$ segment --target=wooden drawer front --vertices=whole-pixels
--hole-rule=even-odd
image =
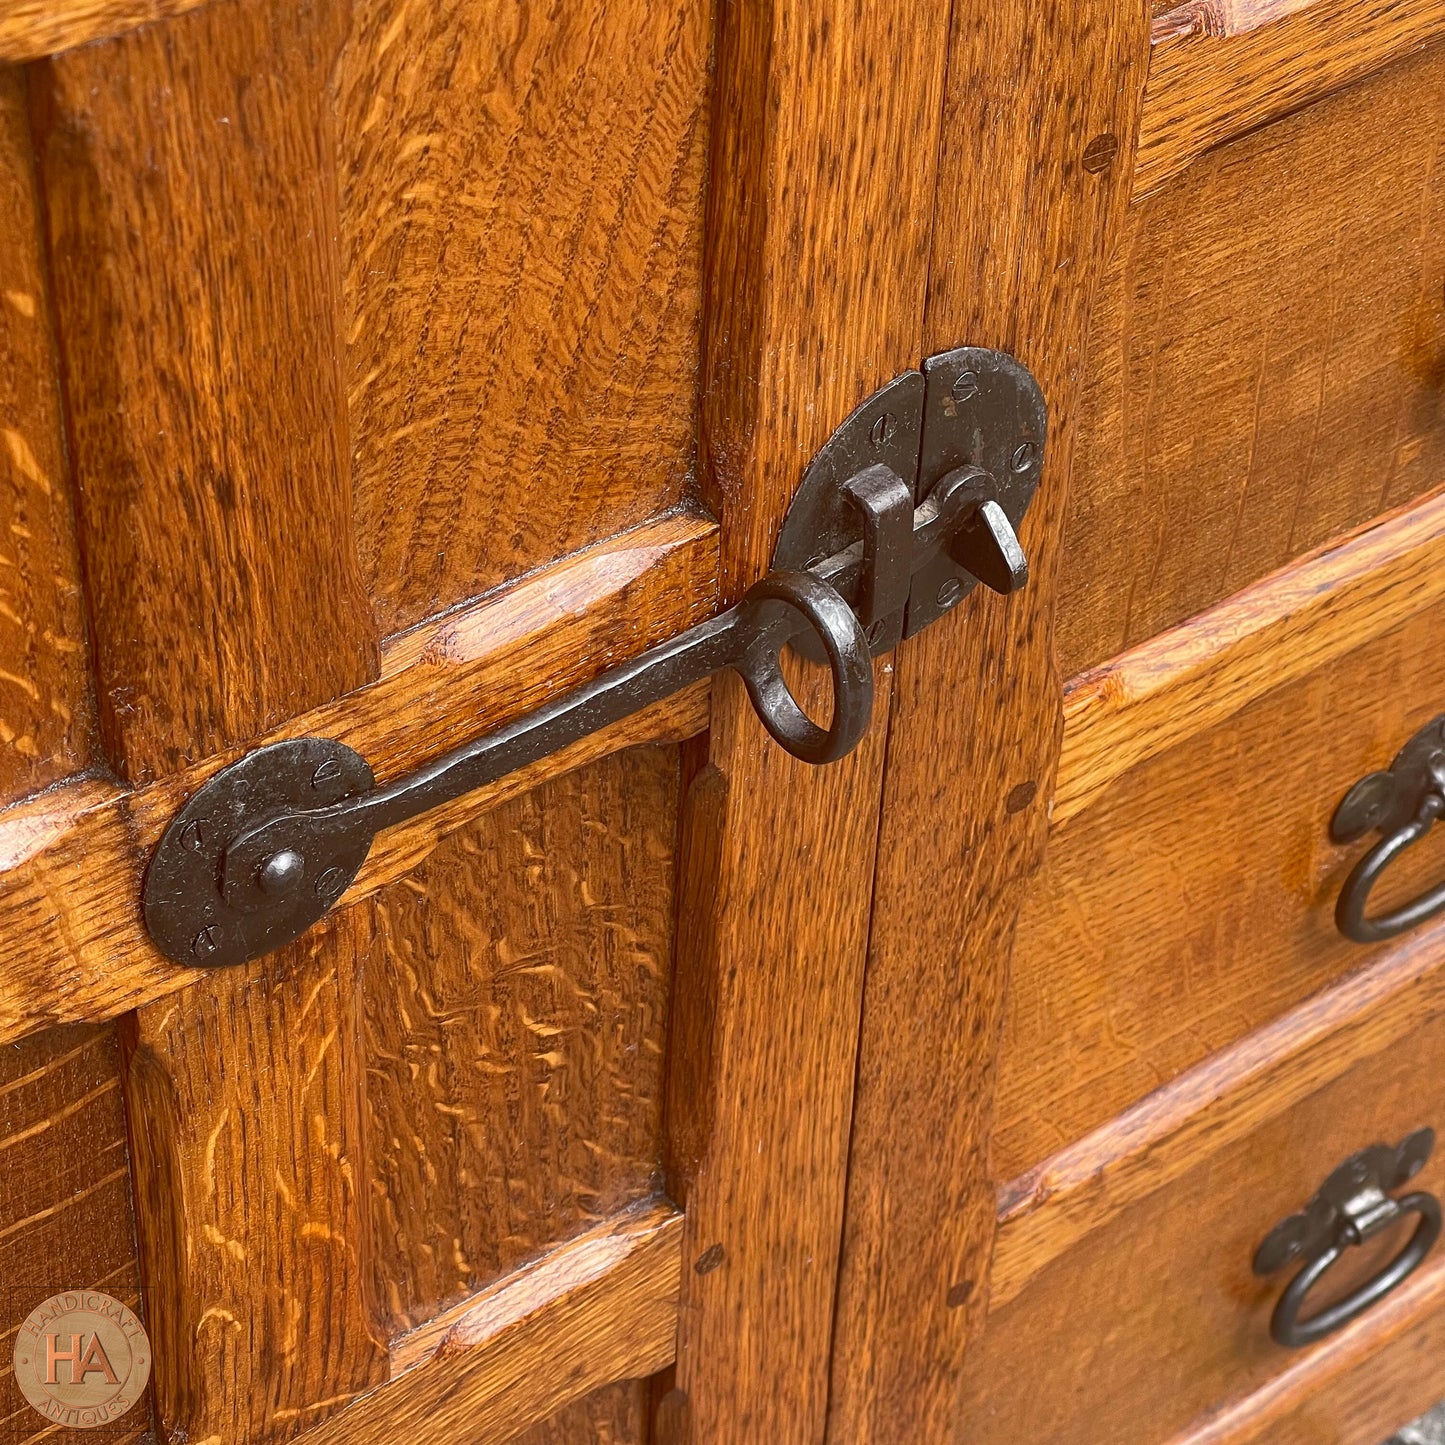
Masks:
[[[1433,498],[1306,561],[1078,681],[1071,692],[1048,857],[1020,917],[1000,1077],[995,1159],[998,1179],[1014,1178],[1202,1060],[1258,1028],[1370,956],[1336,931],[1332,912],[1343,878],[1366,845],[1335,846],[1327,829],[1336,805],[1356,778],[1387,763],[1418,728],[1445,707],[1445,655],[1439,646],[1442,607],[1436,573],[1445,544],[1445,502]],[[1445,839],[1432,838],[1397,863],[1387,891],[1400,896],[1445,873]]]
[[[1253,1252],[1274,1223],[1303,1207],[1336,1164],[1372,1142],[1394,1142],[1424,1124],[1445,1129],[1445,1080],[1437,1065],[1445,1044],[1445,932],[1438,931],[1397,950],[1271,1027],[1175,1082],[1005,1194],[991,1283],[992,1309],[984,1336],[970,1357],[965,1423],[957,1438],[979,1445],[1025,1439],[1037,1445],[1110,1445],[1187,1438],[1226,1402],[1239,1402],[1235,1428],[1204,1438],[1244,1439],[1248,1397],[1317,1353],[1288,1351],[1271,1342],[1268,1318],[1290,1272],[1264,1279],[1252,1273]],[[1438,1254],[1408,1284],[1416,1303],[1402,1329],[1444,1304],[1430,1281],[1445,1278],[1445,1254]],[[1347,1282],[1358,1282],[1403,1242],[1402,1234],[1379,1242],[1377,1255],[1349,1260]],[[1445,1191],[1445,1156],[1436,1155],[1409,1188]],[[1371,1326],[1371,1311],[1317,1350],[1337,1350]]]

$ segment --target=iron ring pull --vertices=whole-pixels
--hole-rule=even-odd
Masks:
[[[1420,1190],[1393,1201],[1392,1219],[1414,1214],[1420,1218],[1408,1242],[1386,1267],[1342,1299],[1305,1319],[1299,1318],[1308,1293],[1350,1248],[1363,1243],[1367,1236],[1350,1218],[1341,1217],[1334,1241],[1300,1270],[1283,1292],[1272,1314],[1270,1336],[1281,1346],[1296,1348],[1313,1344],[1357,1318],[1408,1278],[1426,1258],[1440,1234],[1442,1220],[1440,1204],[1432,1194]]]
[[[1433,792],[1426,795],[1414,819],[1382,837],[1355,865],[1342,888],[1336,907],[1336,924],[1344,936],[1358,943],[1374,943],[1394,937],[1424,922],[1445,908],[1445,882],[1413,900],[1373,919],[1365,916],[1371,890],[1394,859],[1425,837],[1445,808],[1445,797]]]

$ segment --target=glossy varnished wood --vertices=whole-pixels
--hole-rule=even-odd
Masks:
[[[861,987],[891,674],[879,665],[871,732],[847,760],[818,770],[792,760],[763,735],[739,684],[724,677],[715,688],[708,758],[692,781],[684,816],[678,965],[670,1050],[668,1190],[685,1205],[683,1287],[675,1384],[656,1420],[661,1441],[784,1440],[802,1445],[823,1440]],[[707,246],[701,481],[722,526],[724,595],[732,598],[767,568],[778,528],[807,462],[856,403],[920,357],[934,158],[948,9],[945,3],[768,0],[723,5],[717,55]],[[802,693],[817,713],[829,705],[817,668]]]
[[[514,1445],[577,1445],[580,1441],[592,1445],[647,1445],[650,1394],[647,1381],[620,1381],[596,1390],[564,1407],[545,1421],[514,1437]]]
[[[71,482],[64,450],[43,235],[35,183],[23,72],[0,72],[0,252],[4,273],[0,301],[0,622],[0,800],[10,801],[79,770],[90,760],[93,721]]]
[[[1000,1087],[996,1161],[1005,1178],[1024,1171],[1216,1050],[1233,1042],[1365,960],[1366,952],[1337,933],[1333,913],[1340,887],[1364,845],[1338,846],[1330,840],[1329,821],[1349,786],[1366,773],[1385,766],[1416,730],[1441,711],[1445,695],[1445,662],[1439,647],[1441,606],[1437,604],[1296,682],[1289,683],[1120,777],[1107,794],[1051,840],[1048,858],[1020,918]],[[1444,850],[1434,840],[1399,862],[1381,889],[1378,908],[1400,901],[1438,879]]]
[[[112,1026],[82,1026],[45,1031],[0,1049],[0,1278],[4,1363],[0,1370],[0,1426],[17,1445],[57,1439],[54,1429],[23,1399],[15,1385],[11,1356],[16,1330],[29,1312],[52,1295],[77,1285],[99,1288],[143,1314],[132,1215],[126,1127],[115,1033]],[[139,1445],[150,1437],[150,1413],[144,1402],[115,1423],[114,1445]]]
[[[1445,32],[1445,4],[1437,0],[1242,0],[1189,0],[1155,15],[1151,32],[1151,54],[1134,183],[1136,195],[1155,190],[1206,150],[1265,125],[1438,40]]]
[[[470,1445],[478,1439],[504,1441],[599,1385],[653,1374],[671,1361],[675,1345],[682,1220],[670,1206],[654,1203],[604,1223],[428,1325],[416,1338],[403,1338],[392,1347],[392,1382],[306,1436],[310,1445],[390,1445],[397,1440],[423,1437],[437,1445]]]
[[[1064,537],[1058,649],[1065,676],[1082,671],[1186,619],[1344,531],[1438,487],[1445,476],[1445,176],[1445,50],[1438,48],[1202,158],[1161,192],[1133,208],[1101,289],[1091,329],[1076,473]]]
[[[0,61],[8,64],[33,60],[117,34],[191,9],[210,0],[11,0],[0,16]]]
[[[132,784],[177,771],[372,679],[377,665],[374,625],[360,580],[350,528],[351,494],[339,326],[341,297],[328,73],[338,40],[335,8],[321,0],[301,5],[225,1],[45,63],[31,81],[79,500],[81,538],[92,623],[101,735],[112,767]]]
[[[365,584],[387,633],[668,509],[682,498],[693,471],[708,69],[713,20],[710,4],[626,0],[538,9],[497,0],[358,0],[336,75],[357,538]]]
[[[965,1349],[983,1321],[995,1207],[988,1163],[994,1072],[1013,925],[1023,883],[1037,863],[1060,730],[1060,696],[1051,651],[1057,548],[1077,415],[1077,353],[1084,343],[1093,291],[1123,212],[1144,68],[1144,14],[1106,1],[1051,9],[1019,3],[953,12],[924,350],[938,351],[963,341],[1006,348],[1029,366],[1050,402],[1050,440],[1043,479],[1022,533],[1033,571],[1026,591],[1005,603],[980,589],[955,615],[904,645],[898,656],[867,980],[832,1383],[830,1438],[838,1442],[893,1438],[945,1440],[954,1432]],[[1101,136],[1115,161],[1100,170],[1083,162]]]
[[[472,609],[459,610],[392,640],[384,654],[382,678],[344,700],[290,720],[275,736],[333,736],[362,752],[381,778],[393,777],[457,744],[529,711],[615,662],[673,634],[711,612],[716,589],[716,527],[681,515],[623,535]],[[55,1021],[107,1017],[184,987],[201,975],[168,962],[150,944],[138,907],[150,850],[184,798],[237,753],[211,757],[203,767],[132,794],[100,780],[85,780],[0,813],[0,1040]],[[703,686],[601,733],[379,838],[347,901],[357,901],[406,873],[450,830],[543,779],[632,743],[688,737],[706,726],[709,694]]]
[[[1276,1221],[1304,1205],[1330,1171],[1358,1148],[1442,1121],[1445,1097],[1434,1062],[1445,1036],[1445,1016],[1427,1007],[1394,1039],[1354,1005],[1372,1006],[1352,982],[1331,999],[1340,1011],[1328,1022],[1318,1014],[1303,1027],[1315,1040],[1272,1078],[1251,1078],[1247,1050],[1220,1059],[1211,1097],[1199,1100],[1201,1118],[1185,1172],[1160,1182],[1038,1272],[1013,1299],[995,1310],[971,1357],[959,1437],[987,1445],[1025,1438],[1083,1445],[1114,1445],[1121,1416],[1139,1424],[1138,1441],[1169,1440],[1208,1418],[1220,1401],[1246,1397],[1285,1371],[1297,1358],[1269,1340],[1268,1318],[1287,1276],[1260,1278],[1250,1270],[1255,1248]],[[1404,1242],[1399,1233],[1348,1256],[1335,1280],[1362,1279]],[[1428,970],[1407,957],[1405,991],[1438,993],[1441,955],[1438,934]],[[1208,1123],[1243,1108],[1254,1115],[1250,1128],[1209,1134]],[[1436,1157],[1410,1186],[1441,1193],[1445,1162]],[[1373,1422],[1378,1432],[1400,1422],[1389,1417]],[[1229,1077],[1230,1064],[1244,1064],[1242,1077]],[[1027,1372],[1014,1367],[1021,1358],[1034,1362]]]
[[[374,899],[376,930],[363,985],[366,1073],[366,1171],[376,1295],[389,1329],[401,1332],[501,1277],[543,1250],[655,1191],[660,1177],[663,1060],[671,971],[678,760],[676,748],[633,749],[531,790],[447,839],[425,863]]]

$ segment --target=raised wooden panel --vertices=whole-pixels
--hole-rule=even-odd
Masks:
[[[1070,510],[1063,548],[1057,653],[1065,676],[1080,671],[1203,609],[1335,534],[1441,484],[1445,465],[1445,53],[1439,48],[1200,159],[1162,191],[1134,207],[1095,306]]]
[[[377,933],[365,971],[367,1169],[377,1295],[392,1331],[414,1326],[543,1250],[654,1191],[660,1167],[663,1057],[669,995],[678,766],[676,748],[635,748],[539,787],[454,834],[414,873],[374,897]]]
[[[132,1212],[125,1117],[114,1028],[83,1025],[44,1031],[0,1051],[0,1319],[0,1432],[16,1445],[57,1438],[55,1431],[18,1393],[11,1362],[15,1331],[31,1310],[53,1294],[68,1288],[98,1288],[143,1314]],[[104,1434],[113,1445],[130,1445],[151,1438],[148,1402],[141,1402]]]
[[[80,508],[81,539],[91,611],[101,735],[113,767],[132,784],[170,773],[368,681],[377,669],[374,630],[354,556],[341,347],[334,139],[326,90],[337,12],[326,0],[220,0],[190,13],[45,62],[33,75],[32,92]]]
[[[672,506],[683,497],[693,467],[707,90],[713,15],[709,4],[646,0],[536,7],[514,0],[358,0],[337,77],[356,515],[362,569],[384,631],[392,631]]]
[[[1009,996],[994,1158],[1001,1179],[1018,1174],[1200,1060],[1261,1024],[1368,957],[1334,929],[1333,908],[1340,885],[1362,847],[1339,848],[1327,832],[1337,802],[1358,777],[1387,763],[1416,729],[1445,707],[1445,655],[1439,645],[1442,612],[1438,603],[1320,671],[1271,692],[1121,776],[1104,796],[1058,832],[1020,918]],[[1391,886],[1405,890],[1444,865],[1445,849],[1433,840],[1402,862]]]
[[[1268,1317],[1288,1276],[1257,1278],[1250,1269],[1255,1247],[1274,1223],[1305,1204],[1331,1169],[1356,1150],[1376,1141],[1395,1142],[1415,1127],[1445,1124],[1445,1088],[1435,1063],[1445,1042],[1445,1016],[1434,1006],[1414,1026],[1383,1040],[1365,1015],[1346,1012],[1322,1026],[1310,1020],[1316,1039],[1264,1085],[1250,1075],[1248,1050],[1242,1048],[1214,1073],[1208,1095],[1181,1080],[1199,1099],[1200,1118],[1183,1174],[1163,1173],[1154,1186],[1030,1277],[1020,1292],[990,1314],[987,1329],[970,1354],[958,1438],[976,1445],[1010,1445],[1020,1439],[1084,1445],[1115,1445],[1123,1419],[1137,1445],[1171,1439],[1226,1400],[1244,1398],[1293,1366],[1299,1357],[1269,1341]],[[1441,955],[1438,935],[1432,960],[1405,955],[1400,1005],[1408,1012],[1411,993],[1427,987],[1437,995]],[[1335,1283],[1363,1278],[1401,1238],[1396,1236],[1354,1253]],[[1445,1157],[1435,1157],[1411,1188],[1445,1190]],[[1209,1120],[1247,1109],[1250,1127],[1214,1136]],[[1355,1036],[1353,1059],[1328,1061],[1336,1035]],[[1382,1437],[1399,1419],[1376,1420]],[[1098,1181],[1106,1189],[1109,1170],[1101,1159]],[[1301,1073],[1311,1091],[1301,1097],[1295,1086]],[[1237,1085],[1231,1072],[1246,1066]]]
[[[83,768],[90,758],[92,719],[79,565],[75,539],[70,479],[64,449],[43,240],[34,178],[23,72],[0,70],[0,802],[12,800]]]
[[[649,1390],[647,1381],[618,1381],[569,1404],[547,1420],[512,1438],[514,1445],[646,1445],[649,1401]]]

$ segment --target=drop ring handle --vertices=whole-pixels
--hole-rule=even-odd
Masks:
[[[1281,1295],[1271,1316],[1270,1335],[1279,1345],[1294,1348],[1310,1345],[1348,1324],[1396,1288],[1420,1266],[1438,1239],[1442,1221],[1440,1204],[1432,1194],[1419,1190],[1393,1201],[1396,1217],[1416,1214],[1419,1220],[1407,1243],[1382,1270],[1341,1299],[1305,1319],[1299,1318],[1308,1294],[1349,1249],[1362,1243],[1365,1237],[1351,1219],[1341,1218],[1334,1240],[1297,1273]]]
[[[1371,891],[1388,866],[1401,854],[1424,838],[1445,808],[1445,797],[1433,792],[1424,798],[1415,817],[1379,840],[1355,865],[1348,877],[1337,900],[1336,921],[1340,932],[1354,942],[1373,943],[1394,937],[1424,922],[1445,908],[1445,883],[1440,884],[1407,903],[1374,918],[1367,917],[1366,911]]]

